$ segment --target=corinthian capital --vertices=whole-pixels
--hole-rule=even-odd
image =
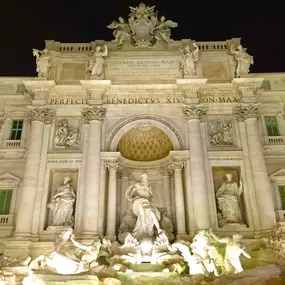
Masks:
[[[105,114],[105,109],[99,106],[93,105],[91,106],[87,106],[83,109],[82,114],[84,118],[84,123],[88,123],[91,121],[96,120],[102,122],[104,118]]]
[[[199,120],[203,120],[206,118],[207,112],[207,108],[200,104],[199,105],[195,104],[190,104],[192,105],[184,105],[184,114],[187,120],[197,119]]]
[[[259,109],[259,105],[261,104],[256,103],[252,103],[246,104],[242,103],[241,105],[234,108],[233,111],[234,116],[236,117],[239,122],[242,122],[250,118],[254,118],[258,119],[260,115]]]
[[[1,132],[6,119],[6,116],[1,116],[0,119],[0,132]]]
[[[110,171],[114,170],[112,171],[117,171],[118,169],[118,163],[116,162],[108,162],[107,165],[108,170]]]
[[[51,124],[53,120],[55,117],[55,111],[53,110],[48,106],[27,106],[28,108],[28,119],[30,122],[34,121],[38,121],[42,122],[46,124]]]
[[[182,170],[185,165],[185,162],[183,161],[174,161],[173,163],[172,161],[172,166],[174,170]]]

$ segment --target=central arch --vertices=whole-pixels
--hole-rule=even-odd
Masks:
[[[119,122],[110,132],[106,141],[105,148],[107,151],[116,152],[118,148],[119,141],[120,141],[124,134],[144,123],[149,124],[159,129],[165,133],[170,139],[173,145],[173,150],[183,150],[185,145],[182,133],[180,129],[176,124],[169,120],[156,116],[144,115],[138,116],[130,117]]]

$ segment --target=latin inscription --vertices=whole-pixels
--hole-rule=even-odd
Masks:
[[[148,97],[144,98],[108,98],[105,100],[104,101],[105,104],[161,104],[166,103],[164,104],[173,103],[184,103],[184,98],[173,97],[171,98],[155,98]]]
[[[70,105],[83,104],[87,104],[88,102],[88,100],[86,99],[81,99],[83,98],[78,99],[72,98],[53,98],[48,100],[48,104],[53,105]]]
[[[241,102],[241,98],[240,97],[232,96],[207,96],[199,98],[199,103],[230,103]]]
[[[179,70],[179,57],[172,57],[168,59],[162,57],[156,57],[152,59],[148,58],[144,58],[128,59],[126,60],[122,59],[106,58],[106,78],[111,79],[131,80],[148,79],[173,79],[181,77],[181,73]]]

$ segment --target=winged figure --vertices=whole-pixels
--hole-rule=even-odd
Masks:
[[[110,25],[106,26],[110,29],[114,29],[114,30],[113,34],[115,38],[112,42],[117,43],[118,46],[121,46],[125,40],[130,40],[130,35],[131,31],[129,26],[127,22],[121,17],[120,16],[117,23],[117,21],[113,21]]]
[[[173,42],[173,39],[170,38],[171,34],[171,28],[174,28],[178,26],[178,24],[177,23],[170,20],[165,21],[165,16],[162,16],[158,22],[155,18],[156,17],[152,17],[152,20],[153,24],[156,20],[157,21],[156,26],[153,30],[153,32],[152,32],[157,39],[159,40],[163,40],[167,43],[169,43]]]

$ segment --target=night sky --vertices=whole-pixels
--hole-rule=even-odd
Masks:
[[[122,15],[126,20],[129,13],[129,5],[136,7],[142,1],[138,0],[114,0],[110,1],[84,0],[2,0],[0,21],[1,27],[1,45],[0,76],[36,76],[35,67],[35,60],[32,55],[32,48],[44,49],[44,40],[54,40],[62,42],[89,42],[97,39],[106,40],[113,40],[112,31],[105,27]],[[216,41],[229,39],[233,37],[241,37],[243,46],[247,48],[248,53],[254,56],[255,63],[252,68],[252,72],[285,72],[285,15],[282,0],[244,0],[240,1],[198,0],[148,0],[143,2],[150,6],[155,5],[159,16],[164,15],[169,19],[178,23],[178,27],[172,30],[172,37],[177,40],[189,38],[198,41]]]

